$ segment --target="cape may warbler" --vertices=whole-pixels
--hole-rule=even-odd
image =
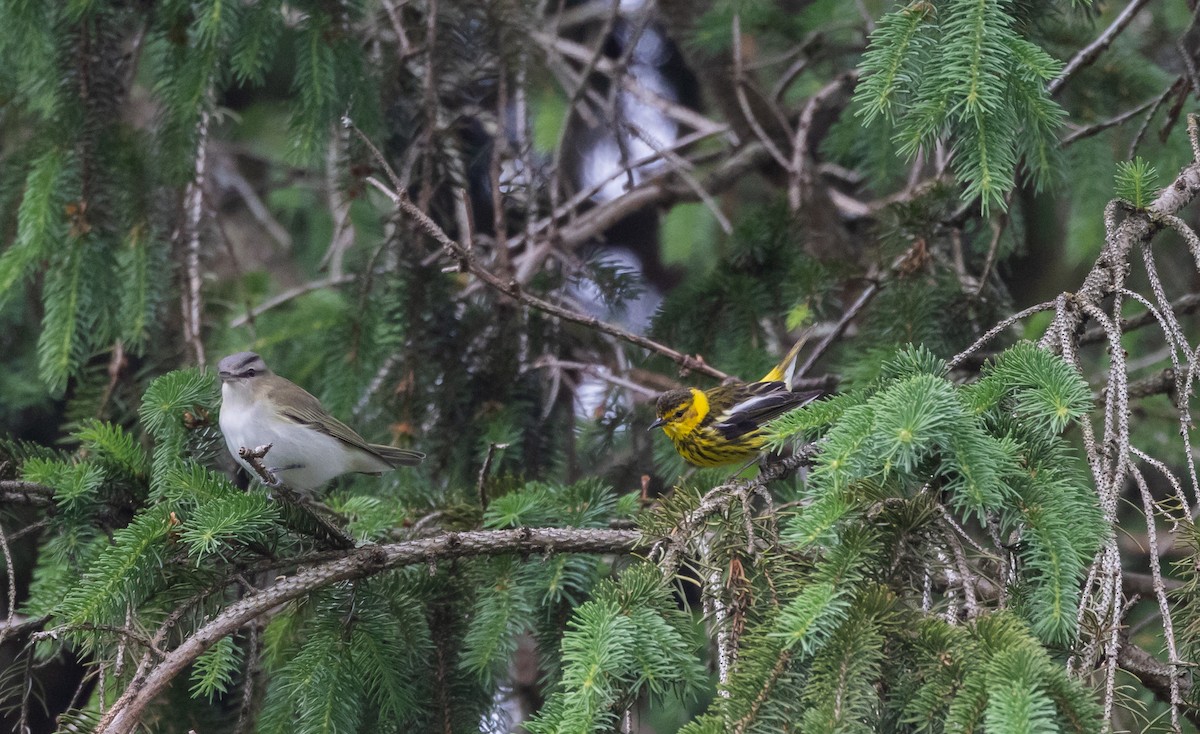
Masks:
[[[805,341],[801,338],[781,363],[756,382],[724,384],[707,390],[688,388],[672,390],[661,395],[656,404],[657,419],[649,428],[661,427],[682,457],[693,465],[704,467],[718,466],[748,460],[760,453],[766,441],[762,429],[767,422],[792,409],[806,404],[820,396],[821,392],[794,392],[791,388],[798,352]]]

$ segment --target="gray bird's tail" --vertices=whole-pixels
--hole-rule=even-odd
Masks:
[[[394,466],[414,466],[419,464],[425,459],[425,454],[418,451],[403,449],[385,445],[371,444],[370,449],[386,461]]]

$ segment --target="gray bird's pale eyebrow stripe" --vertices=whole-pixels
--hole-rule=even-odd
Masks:
[[[248,354],[234,369],[235,371],[239,371],[244,368],[251,363],[259,359],[258,355],[254,354]]]

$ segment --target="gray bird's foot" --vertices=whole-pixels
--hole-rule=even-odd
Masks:
[[[273,487],[278,487],[284,483],[280,473],[294,469],[301,469],[306,466],[302,464],[292,464],[279,467],[271,467],[267,469],[268,473],[274,480],[274,481],[268,484]]]

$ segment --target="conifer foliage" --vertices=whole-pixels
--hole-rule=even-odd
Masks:
[[[1200,193],[1200,119],[1193,115],[1196,14],[1134,0],[1125,5],[997,0],[640,3],[449,0],[0,0],[0,619],[0,719],[15,731],[664,733],[1196,731],[1200,694],[1190,675],[1200,656],[1200,499],[1191,400],[1200,371],[1194,198]],[[422,466],[338,479],[311,498],[239,470],[221,437],[218,356],[251,348],[371,441],[421,449]],[[823,396],[762,426],[770,447],[755,467],[690,468],[651,423],[657,393],[761,375],[799,340],[792,385]]]

